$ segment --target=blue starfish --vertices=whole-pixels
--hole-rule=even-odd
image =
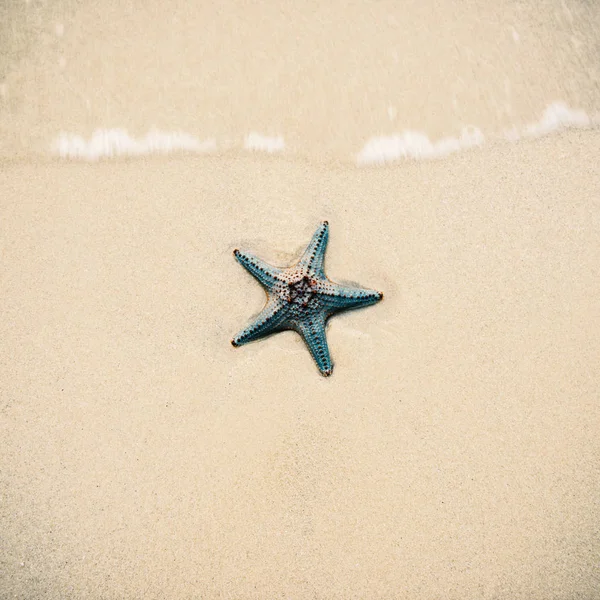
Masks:
[[[325,330],[327,320],[334,314],[345,310],[367,306],[380,301],[384,294],[377,291],[340,285],[329,280],[325,275],[323,265],[328,236],[328,222],[324,221],[320,225],[298,263],[288,268],[277,268],[248,253],[235,249],[234,254],[239,263],[256,278],[267,292],[267,303],[253,322],[230,341],[236,347],[282,330],[294,330],[302,336],[322,375],[327,376],[331,375],[333,367],[329,352]]]

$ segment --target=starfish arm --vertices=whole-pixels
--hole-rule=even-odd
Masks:
[[[289,311],[287,304],[283,302],[279,299],[270,297],[263,309],[253,322],[248,327],[237,334],[231,341],[232,345],[236,347],[285,329],[284,322],[287,319]]]
[[[323,275],[323,265],[325,252],[328,240],[328,222],[324,220],[316,231],[301,258],[299,264],[301,267],[306,268],[311,275]]]
[[[254,277],[258,280],[261,285],[267,289],[271,289],[275,285],[277,278],[281,272],[281,270],[270,265],[252,254],[235,249],[234,251],[234,255],[238,262]]]
[[[321,284],[318,295],[326,311],[330,314],[346,310],[365,307],[376,303],[383,298],[383,294],[375,290],[346,286],[328,281],[325,283]]]
[[[325,332],[325,319],[322,313],[299,322],[296,327],[297,331],[301,335],[318,367],[321,374],[326,377],[332,374],[333,368]]]

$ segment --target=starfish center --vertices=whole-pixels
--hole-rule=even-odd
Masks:
[[[287,289],[287,294],[286,294],[288,302],[305,307],[308,305],[315,293],[315,286],[313,280],[305,276],[298,280],[289,283]]]

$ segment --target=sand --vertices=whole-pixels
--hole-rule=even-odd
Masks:
[[[242,598],[584,600],[600,597],[600,135],[596,127],[511,142],[502,137],[437,160],[402,160],[380,167],[355,165],[355,157],[370,136],[402,131],[413,126],[401,116],[378,129],[372,94],[358,113],[338,104],[333,86],[299,100],[278,126],[271,127],[295,98],[295,83],[285,80],[261,109],[221,108],[227,119],[189,121],[195,91],[169,91],[182,101],[169,124],[151,92],[130,84],[119,97],[115,76],[94,72],[76,77],[80,89],[106,83],[97,101],[123,103],[105,123],[36,75],[53,57],[42,36],[10,64],[4,90],[17,86],[26,98],[0,111],[3,156],[0,166],[0,599],[141,599]],[[323,218],[331,228],[326,268],[331,279],[354,282],[385,292],[379,305],[335,317],[327,331],[335,368],[332,378],[322,378],[298,336],[289,332],[234,350],[228,340],[261,309],[265,294],[230,254],[236,246],[257,254],[275,265],[292,264]],[[128,125],[133,135],[147,131],[148,122],[168,130],[180,128],[218,140],[215,153],[142,156],[90,163],[51,158],[52,141],[62,130],[88,138],[92,128]],[[75,13],[50,12],[64,21],[88,27],[96,22],[110,28],[125,28],[118,15],[155,34],[114,49],[115,62],[136,47],[131,73],[151,42],[173,61],[184,46],[184,66],[216,42],[193,38],[210,5],[182,10],[175,33],[160,37],[168,9],[138,12],[108,2],[105,13],[85,3]],[[473,95],[473,112],[486,132],[536,121],[563,84],[590,114],[600,107],[591,69],[543,84],[541,70],[547,57],[525,51],[529,90],[540,102],[499,118],[487,96]],[[264,2],[262,9],[326,47],[326,29],[342,73],[352,64],[354,38],[385,44],[371,29],[357,27],[366,8],[337,2],[317,15],[296,9],[293,18]],[[547,12],[554,29],[525,2],[520,30],[567,39],[576,27]],[[273,155],[243,151],[241,140],[252,128],[272,136],[285,134],[286,150]],[[417,127],[433,138],[455,134],[467,120],[423,111]],[[250,80],[258,55],[268,62],[277,43],[268,36],[231,89],[257,91]],[[76,56],[82,65],[114,41],[99,25]],[[404,29],[430,41],[421,4],[406,4],[407,13],[422,25]],[[386,65],[355,64],[357,76],[385,82]],[[225,70],[244,58],[244,35],[232,42],[232,58],[213,57]],[[245,32],[260,37],[260,9],[249,9]],[[594,24],[598,12],[571,4],[572,18]],[[470,43],[482,53],[503,44],[483,35]],[[404,111],[419,110],[427,90],[418,86]],[[389,3],[374,3],[372,9],[397,20],[403,15]],[[555,71],[570,71],[564,48],[547,47],[560,58]],[[440,8],[457,30],[465,24],[448,4]],[[241,6],[224,3],[216,30]],[[328,98],[328,108],[313,120],[300,118]],[[476,73],[473,78],[493,88],[494,74]],[[212,99],[197,100],[206,116]],[[430,51],[444,55],[443,39]],[[482,14],[517,14],[481,8]]]

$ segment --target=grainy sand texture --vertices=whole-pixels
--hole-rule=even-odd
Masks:
[[[23,600],[244,599],[354,600],[595,600],[600,592],[600,5],[585,1],[417,2],[144,2],[33,1],[4,4],[0,18],[0,598]],[[279,266],[293,264],[323,218],[331,223],[325,271],[334,281],[355,282],[386,293],[381,304],[335,317],[327,330],[335,374],[323,379],[298,335],[289,331],[234,350],[228,341],[263,307],[264,291],[233,259],[232,249],[242,247]]]

